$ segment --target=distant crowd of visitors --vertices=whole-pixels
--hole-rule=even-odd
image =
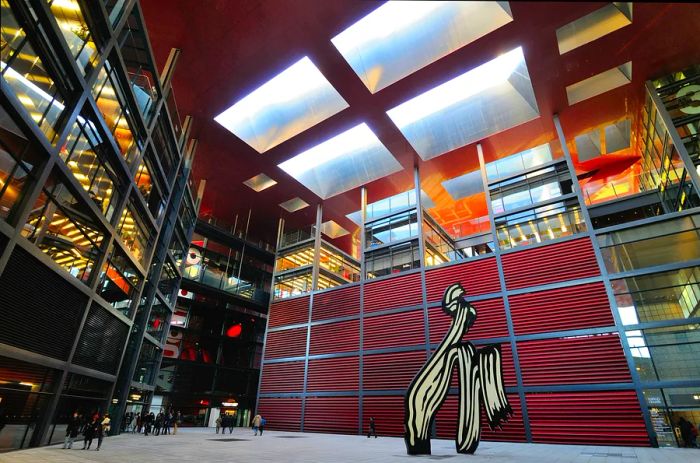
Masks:
[[[104,436],[111,430],[111,420],[108,414],[103,415],[97,411],[91,415],[87,415],[83,416],[76,411],[69,419],[66,430],[66,434],[63,449],[72,449],[73,444],[80,434],[83,436],[83,445],[82,450],[89,450],[94,439],[97,438],[97,444],[96,451],[100,450]]]
[[[182,416],[180,411],[176,412],[170,411],[161,411],[156,415],[152,412],[144,412],[140,413],[126,412],[124,419],[124,432],[142,433],[146,436],[151,435],[167,435],[171,433],[172,428],[172,434],[176,434],[178,427],[182,421]]]
[[[225,434],[227,428],[232,435],[235,424],[235,419],[233,416],[221,414],[215,421],[216,427],[216,433],[218,434],[221,429],[223,434]],[[266,421],[262,416],[258,414],[253,418],[252,423],[252,429],[257,437],[259,431],[259,433],[262,437]]]

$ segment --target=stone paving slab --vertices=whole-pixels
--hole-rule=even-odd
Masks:
[[[100,451],[89,450],[64,450],[59,446],[44,447],[0,454],[0,463],[128,463],[235,462],[257,463],[262,462],[319,463],[354,462],[398,462],[402,463],[439,461],[452,462],[584,463],[689,463],[700,462],[700,449],[660,449],[600,446],[531,444],[482,442],[474,456],[455,454],[453,440],[432,440],[433,456],[406,456],[403,439],[384,437],[368,439],[362,436],[266,431],[263,437],[254,436],[249,429],[235,428],[233,434],[218,435],[209,429],[181,429],[176,436],[148,436],[128,434],[106,438]],[[77,440],[73,447],[82,448],[82,442]]]

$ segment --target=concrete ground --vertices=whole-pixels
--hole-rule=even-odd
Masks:
[[[244,462],[248,463],[269,462],[329,463],[340,462],[415,462],[435,460],[479,462],[558,463],[687,463],[700,461],[700,449],[662,449],[594,446],[528,444],[482,442],[474,456],[455,454],[453,441],[432,440],[432,456],[413,457],[406,455],[403,439],[383,437],[367,439],[363,436],[354,436],[266,431],[263,437],[255,437],[249,429],[235,428],[233,434],[217,435],[210,428],[180,429],[176,436],[148,436],[128,434],[106,438],[100,451],[79,450],[83,442],[76,442],[74,450],[62,450],[61,445],[24,450],[0,454],[0,463],[79,463],[100,462],[119,463],[142,462],[152,463],[171,462]]]

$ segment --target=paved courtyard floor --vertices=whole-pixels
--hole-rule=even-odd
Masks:
[[[559,463],[683,463],[700,462],[700,449],[662,449],[592,446],[529,444],[482,442],[474,456],[459,455],[454,452],[454,442],[446,440],[432,440],[433,455],[416,457],[406,455],[403,439],[385,437],[367,439],[363,436],[354,436],[266,431],[263,437],[254,437],[249,429],[235,428],[233,434],[219,435],[208,429],[181,429],[176,436],[148,436],[127,434],[106,438],[100,451],[88,450],[63,450],[60,445],[12,452],[0,454],[0,463],[78,463],[101,462],[117,463],[206,462],[243,462],[247,463],[270,462],[328,463],[343,462],[415,462],[435,460],[477,462]],[[83,442],[77,442],[74,446],[80,449]]]

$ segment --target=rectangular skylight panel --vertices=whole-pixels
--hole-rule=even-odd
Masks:
[[[263,153],[348,107],[347,103],[323,75],[308,57],[304,57],[214,118],[220,124],[259,152]]]
[[[401,170],[401,166],[366,124],[362,123],[280,164],[279,167],[321,198],[326,199]]]
[[[567,96],[569,105],[572,105],[630,83],[632,76],[632,61],[608,70],[566,87]]]
[[[349,234],[349,231],[344,228],[333,220],[325,221],[321,226],[321,232],[325,235],[333,239],[335,239]]]
[[[508,2],[466,1],[389,1],[372,12],[333,38],[332,42],[371,92],[375,93],[435,61],[497,29],[513,20]]]
[[[477,170],[454,178],[443,181],[442,185],[454,200],[458,200],[464,198],[480,193],[484,191],[481,172]]]
[[[522,50],[519,47],[430,90],[388,111],[389,116],[424,161],[455,149],[539,117],[539,111]]]
[[[632,23],[632,3],[626,2],[615,2],[607,5],[561,27],[556,32],[560,55],[600,38]]]
[[[292,213],[305,208],[310,205],[299,197],[295,197],[278,205],[290,213]]]
[[[277,184],[277,182],[263,173],[261,173],[243,182],[247,186],[257,192],[260,192]]]

